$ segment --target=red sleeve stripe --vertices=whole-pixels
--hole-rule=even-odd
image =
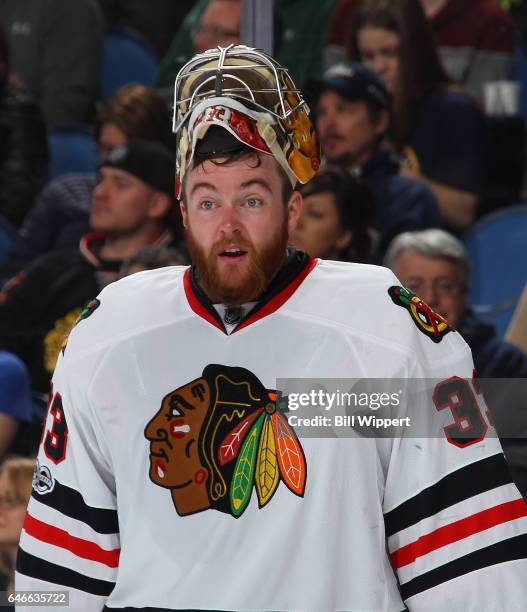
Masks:
[[[411,543],[402,547],[391,554],[392,565],[397,569],[412,563],[418,558],[447,545],[458,541],[485,530],[515,519],[527,516],[527,505],[523,499],[504,503],[439,528]]]
[[[27,513],[23,528],[29,535],[43,542],[57,546],[67,550],[79,557],[89,560],[98,562],[113,568],[118,567],[120,553],[120,549],[106,550],[94,543],[84,539],[73,536],[64,530],[50,525],[39,520]]]

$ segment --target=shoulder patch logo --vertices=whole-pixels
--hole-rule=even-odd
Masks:
[[[37,493],[42,494],[50,493],[54,488],[55,482],[52,475],[50,470],[47,466],[43,465],[41,466],[37,460],[34,471],[32,487]]]
[[[172,391],[164,397],[159,410],[145,427],[144,434],[150,444],[150,458],[149,477],[154,484],[170,490],[176,511],[181,517],[214,508],[239,519],[249,504],[255,487],[260,509],[270,502],[281,481],[295,496],[304,497],[307,471],[303,449],[294,431],[283,414],[288,402],[279,398],[276,391],[266,389],[253,373],[243,368],[212,364],[205,367],[200,377]]]
[[[76,319],[74,323],[70,328],[67,334],[65,334],[61,337],[63,338],[61,348],[62,353],[64,356],[67,345],[69,337],[69,334],[73,328],[81,321],[87,318],[92,315],[95,310],[99,307],[101,303],[99,299],[95,298],[88,302],[86,304],[80,312]]]
[[[85,305],[80,314],[76,324],[92,315],[95,310],[99,307],[101,303],[99,299],[95,298],[90,301]]]
[[[446,320],[434,311],[411,290],[400,286],[393,286],[388,289],[388,293],[395,304],[404,308],[409,312],[414,322],[418,329],[436,343],[441,342],[442,338],[452,329]]]

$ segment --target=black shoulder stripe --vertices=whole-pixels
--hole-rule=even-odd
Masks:
[[[55,479],[53,488],[50,492],[40,493],[33,488],[32,497],[41,503],[53,508],[65,515],[83,522],[99,533],[104,534],[110,534],[119,533],[119,528],[117,511],[108,509],[104,509],[88,506],[79,492],[61,483]]]
[[[503,453],[499,453],[465,466],[446,476],[433,485],[427,488],[384,515],[385,521],[386,536],[388,537],[452,505],[489,490],[513,482]]]
[[[483,568],[503,563],[527,558],[527,534],[522,534],[473,552],[423,574],[400,586],[402,596],[405,601],[412,596],[458,577]]]
[[[115,583],[89,577],[70,569],[49,562],[34,556],[19,548],[17,559],[17,571],[23,575],[53,583],[59,585],[74,588],[94,595],[103,596],[108,596],[114,588]]]

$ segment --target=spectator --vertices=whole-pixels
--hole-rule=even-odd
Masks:
[[[305,185],[299,188],[304,200],[301,214],[296,228],[291,235],[291,243],[299,249],[316,258],[366,263],[371,260],[372,246],[371,224],[373,220],[375,204],[374,196],[366,186],[359,183],[341,168],[327,166],[322,169]]]
[[[32,484],[35,467],[35,460],[30,458],[11,456],[0,467],[0,573],[1,589],[9,594],[13,592],[14,572],[19,540],[32,488]],[[8,601],[1,601],[2,607],[7,610],[6,605]]]
[[[193,0],[152,0],[146,3],[142,0],[97,0],[104,14],[107,28],[131,30],[140,34],[152,44],[159,58],[165,54],[175,33],[188,12],[192,8]]]
[[[514,36],[512,20],[501,8],[496,0],[420,0],[424,12],[432,29],[432,33],[444,66],[449,75],[457,82],[477,96],[481,96],[483,82],[497,80],[507,80],[512,77]],[[329,66],[345,58],[349,37],[349,27],[353,14],[360,0],[339,0],[331,16],[327,45],[324,51],[326,65]]]
[[[274,54],[277,59],[286,63],[297,84],[307,83],[310,79],[319,78],[322,72],[322,49],[325,42],[330,15],[337,0],[277,0],[274,22],[275,47]],[[211,47],[230,44],[239,39],[239,27],[234,37],[234,25],[240,21],[240,13],[239,0],[199,0],[187,16],[160,65],[156,86],[168,95],[172,95],[175,78],[182,65],[192,57],[193,53]],[[200,35],[206,33],[201,29],[204,24],[208,34],[207,41]]]
[[[527,378],[527,357],[521,350],[497,337],[495,329],[491,325],[480,320],[468,306],[468,284],[469,262],[462,243],[454,237],[443,231],[438,229],[403,233],[394,239],[386,254],[386,265],[391,268],[405,286],[412,290],[448,321],[451,326],[459,331],[472,350],[476,371],[481,378]]]
[[[85,173],[67,175],[56,178],[43,190],[20,230],[0,269],[0,280],[4,282],[29,265],[33,259],[49,251],[77,246],[81,237],[89,230],[89,219],[93,190],[97,181],[97,174]],[[162,97],[154,90],[139,84],[130,84],[122,87],[109,98],[99,112],[96,131],[100,160],[104,161],[113,148],[135,138],[157,141],[171,148],[173,141],[170,113]]]
[[[386,256],[386,265],[392,269],[401,282],[418,295],[458,330],[471,349],[477,376],[493,418],[511,469],[511,473],[523,496],[527,498],[527,449],[525,437],[527,433],[524,386],[518,391],[516,385],[510,383],[506,385],[489,379],[527,378],[527,356],[520,349],[497,337],[494,327],[478,319],[468,305],[468,284],[469,262],[462,243],[451,235],[441,230],[427,230],[420,232],[408,232],[396,237],[390,246]]]
[[[514,32],[512,20],[506,12],[501,8],[496,0],[420,0],[423,9],[428,20],[445,69],[454,80],[468,89],[475,95],[482,97],[484,82],[511,79],[513,75]]]
[[[366,184],[372,191],[376,200],[375,226],[380,235],[377,251],[381,257],[391,239],[400,232],[439,226],[441,222],[436,199],[431,189],[419,181],[399,174],[399,163],[396,156],[381,148],[381,143],[390,123],[390,97],[382,81],[374,72],[358,63],[339,65],[328,71],[321,82],[321,92],[318,99],[316,127],[326,159],[345,168]]]
[[[63,340],[79,316],[83,305],[97,294],[107,284],[117,278],[123,261],[133,256],[142,248],[150,244],[171,243],[172,237],[169,226],[172,222],[174,168],[172,152],[157,143],[135,140],[113,150],[101,167],[101,179],[94,192],[94,203],[90,217],[90,224],[94,232],[83,237],[79,248],[62,250],[40,257],[25,271],[4,288],[4,302],[0,307],[0,346],[18,355],[26,364],[30,372],[33,390],[43,394],[49,392],[49,381]]]
[[[452,87],[452,83],[441,64],[425,17],[418,0],[366,0],[355,13],[351,31],[350,51],[353,59],[360,60],[378,73],[384,80],[393,98],[394,129],[393,140],[397,150],[406,154],[407,162],[403,172],[427,183],[435,192],[443,218],[451,227],[462,230],[468,227],[473,221],[483,178],[482,165],[482,153],[484,134],[484,115],[475,100]]]
[[[43,110],[47,125],[49,130],[78,128],[91,124],[98,91],[100,65],[102,52],[103,22],[99,8],[94,0],[4,0],[0,5],[0,19],[5,26],[12,55],[12,69],[30,90]]]
[[[175,79],[179,70],[195,52],[200,52],[217,45],[226,46],[231,43],[235,44],[240,42],[240,0],[199,0],[187,15],[180,28],[173,39],[168,51],[160,63],[157,81],[157,86],[172,96]]]
[[[18,357],[5,351],[0,351],[0,462],[10,451],[11,445],[22,424],[29,423],[31,419],[31,405],[29,376],[25,366]]]
[[[142,249],[134,256],[124,263],[120,272],[120,276],[124,277],[137,272],[176,265],[186,265],[188,263],[179,251],[173,248],[169,248],[164,246],[147,246]]]
[[[0,216],[14,228],[18,228],[33,203],[35,196],[47,180],[48,168],[48,149],[46,128],[41,111],[26,91],[19,90],[9,84],[10,62],[8,45],[4,30],[0,27]]]

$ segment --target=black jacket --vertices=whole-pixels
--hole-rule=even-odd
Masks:
[[[47,134],[42,112],[27,94],[9,94],[1,99],[0,104],[0,213],[14,228],[18,228],[34,201],[36,196],[48,178],[48,155]]]
[[[75,323],[83,307],[99,293],[103,287],[117,279],[123,261],[103,260],[98,254],[105,238],[100,232],[84,236],[79,248],[60,250],[37,258],[30,267],[5,285],[0,296],[3,300],[0,304],[0,347],[17,355],[24,361],[29,370],[33,391],[43,394],[49,393],[49,384],[63,341]],[[171,246],[173,238],[169,232],[164,232],[155,243]]]
[[[459,329],[460,333],[470,347],[472,351],[476,371],[478,378],[527,378],[527,356],[522,350],[498,337],[494,327],[478,318],[471,310],[467,310]]]

